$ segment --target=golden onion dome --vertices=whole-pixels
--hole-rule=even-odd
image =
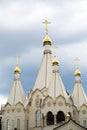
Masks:
[[[56,58],[55,56],[52,62],[53,67],[55,65],[59,65],[59,62]]]
[[[70,118],[71,117],[69,113],[67,113],[66,116],[66,118]]]
[[[48,36],[47,34],[43,41],[43,46],[47,45],[51,45],[52,40],[51,42],[51,40]]]
[[[81,71],[80,73],[79,69],[76,69],[75,73],[73,74],[76,76],[81,76]]]
[[[14,73],[19,73],[20,75],[21,71],[20,69],[17,65],[15,69],[14,68]]]

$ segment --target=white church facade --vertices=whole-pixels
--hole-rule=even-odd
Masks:
[[[28,95],[28,97],[29,98],[25,99],[23,87],[22,86],[20,77],[21,71],[17,62],[16,67],[14,70],[14,79],[6,104],[3,106],[2,111],[2,130],[83,130],[87,129],[87,97],[82,84],[81,79],[81,73],[78,68],[78,65],[74,73],[75,77],[75,81],[72,94],[70,96],[67,92],[62,80],[58,67],[59,66],[59,62],[57,59],[56,54],[55,52],[53,57],[51,50],[52,42],[48,35],[48,31],[47,24],[50,23],[46,20],[44,23],[46,24],[46,35],[43,41],[43,46],[44,48],[42,61],[36,78],[34,87],[33,87],[31,92]]]

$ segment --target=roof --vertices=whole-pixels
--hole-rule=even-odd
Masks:
[[[39,69],[38,74],[36,78],[35,85],[34,84],[34,89],[38,88],[38,89],[42,90],[41,89],[45,87],[48,88],[49,83],[52,75],[52,53],[51,55],[48,51],[46,55],[45,53],[43,56],[42,62]]]
[[[20,103],[24,105],[25,101],[25,98],[23,89],[21,83],[20,78],[15,78],[13,82],[13,84],[10,92],[8,98],[7,103],[9,103],[9,104],[14,106],[15,105],[20,102]]]
[[[74,86],[74,89],[72,94],[72,98],[75,106],[79,109],[79,107],[83,105],[83,104],[87,104],[87,99],[86,94],[83,88],[83,86],[81,82],[76,82]]]
[[[53,71],[52,75],[49,86],[48,94],[53,98],[55,98],[59,96],[60,95],[62,95],[67,101],[68,97],[67,92],[66,93],[65,87],[61,78],[59,71],[55,71],[57,72]]]
[[[70,128],[69,126],[69,130],[70,129],[73,129],[73,125],[80,128],[82,128],[78,130],[87,130],[87,128],[84,127],[75,121],[70,118],[68,121],[57,127],[52,130],[56,130],[66,125],[68,126],[68,124],[72,123],[74,124],[70,126],[72,127]]]

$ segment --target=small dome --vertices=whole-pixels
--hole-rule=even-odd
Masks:
[[[50,38],[46,35],[46,36],[43,41],[43,46],[47,45],[51,45],[51,41],[52,42]]]
[[[14,73],[19,73],[20,75],[21,71],[20,69],[17,65],[15,69],[14,68]]]
[[[81,75],[81,71],[80,73],[79,69],[76,69],[75,73],[73,74],[76,76],[80,76]]]
[[[55,65],[59,65],[59,62],[56,58],[55,56],[52,62],[53,67]]]
[[[70,118],[71,117],[69,113],[67,113],[66,116],[66,118]]]

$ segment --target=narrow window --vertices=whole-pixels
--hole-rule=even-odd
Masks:
[[[41,113],[42,112],[38,111],[36,113],[36,125],[37,127],[41,125]]]
[[[11,120],[7,119],[7,130],[10,130],[10,121]]]
[[[17,130],[20,130],[20,119],[17,119]]]

